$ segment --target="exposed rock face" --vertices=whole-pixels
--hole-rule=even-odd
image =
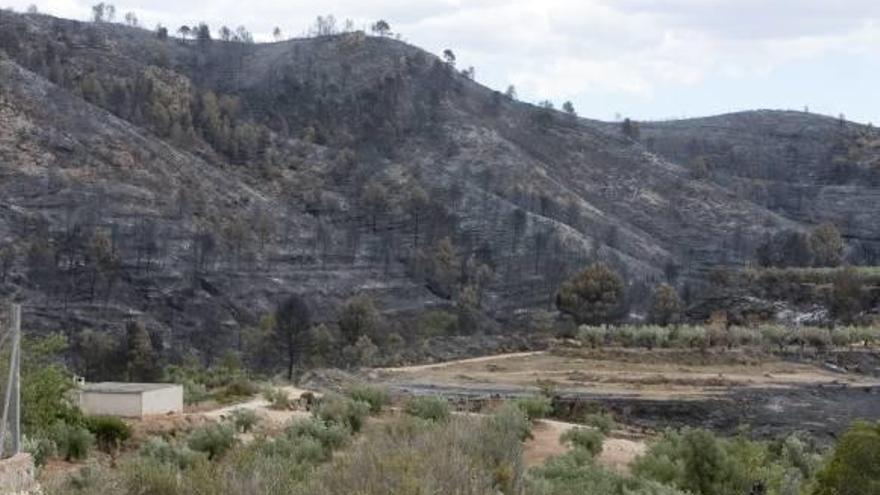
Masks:
[[[640,143],[623,136],[618,126],[572,117],[512,101],[464,77],[432,55],[400,42],[355,33],[261,45],[160,39],[146,30],[0,12],[0,149],[0,242],[15,248],[14,262],[0,273],[1,291],[27,299],[30,327],[63,328],[73,336],[84,328],[114,330],[129,313],[139,314],[173,353],[172,343],[218,327],[240,328],[254,323],[288,293],[307,294],[319,320],[335,320],[339,301],[357,292],[368,292],[385,312],[398,313],[449,305],[456,292],[431,279],[433,250],[444,237],[452,240],[456,284],[479,286],[482,308],[501,317],[514,308],[548,307],[559,281],[591,260],[605,260],[624,272],[632,287],[648,286],[662,279],[695,280],[711,265],[743,263],[766,233],[831,220],[843,227],[854,244],[870,246],[880,235],[876,156],[870,142],[851,153],[837,154],[869,131],[855,125],[811,115],[763,112],[643,126]],[[690,163],[696,155],[708,155],[712,176],[695,179]],[[491,266],[494,276],[479,284],[469,266]],[[853,175],[828,177],[841,166]]]

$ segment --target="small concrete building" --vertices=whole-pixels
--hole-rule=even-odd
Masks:
[[[116,416],[130,418],[142,418],[146,416],[183,412],[183,386],[174,384],[102,382],[81,385],[79,396],[79,404],[84,413],[91,415]]]

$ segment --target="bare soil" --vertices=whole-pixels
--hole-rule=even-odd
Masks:
[[[470,400],[490,399],[535,394],[542,390],[554,389],[559,409],[570,412],[564,417],[574,419],[597,407],[614,412],[620,421],[648,429],[682,426],[697,426],[732,432],[741,426],[749,426],[755,435],[763,436],[802,430],[822,435],[834,435],[854,420],[880,418],[880,380],[872,374],[845,371],[827,366],[823,359],[802,360],[784,359],[755,349],[717,350],[561,349],[552,351],[514,354],[389,370],[379,370],[376,377],[398,391],[409,393],[435,393]],[[862,360],[877,361],[876,351],[864,350]]]
[[[532,437],[524,443],[524,462],[527,469],[543,465],[549,458],[566,453],[570,449],[559,441],[561,435],[577,425],[571,423],[549,420],[540,420],[535,422],[532,431]],[[647,446],[644,439],[637,439],[625,438],[613,434],[603,442],[603,449],[597,459],[599,464],[622,473],[626,473],[631,462],[646,450]]]

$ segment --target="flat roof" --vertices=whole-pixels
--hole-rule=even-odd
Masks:
[[[181,386],[177,384],[161,383],[137,383],[115,382],[101,382],[99,383],[88,383],[82,386],[82,390],[86,392],[122,394],[136,394],[151,391]]]

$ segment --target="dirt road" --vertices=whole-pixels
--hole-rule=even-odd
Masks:
[[[781,358],[758,349],[724,350],[654,349],[597,349],[574,349],[510,354],[427,365],[381,370],[379,380],[400,393],[434,394],[471,400],[481,400],[536,394],[549,384],[566,404],[575,420],[586,408],[598,405],[615,413],[619,420],[635,426],[657,429],[669,427],[695,426],[733,433],[742,426],[748,426],[755,436],[769,437],[801,430],[832,437],[858,418],[880,418],[880,379],[869,374],[839,371],[824,365],[822,360],[804,361],[792,356]]]
[[[514,358],[520,358],[545,354],[547,351],[533,351],[529,352],[512,353],[474,358],[422,365],[418,365],[394,368],[375,368],[376,371],[384,372],[407,373],[431,370],[466,365],[483,363]]]

